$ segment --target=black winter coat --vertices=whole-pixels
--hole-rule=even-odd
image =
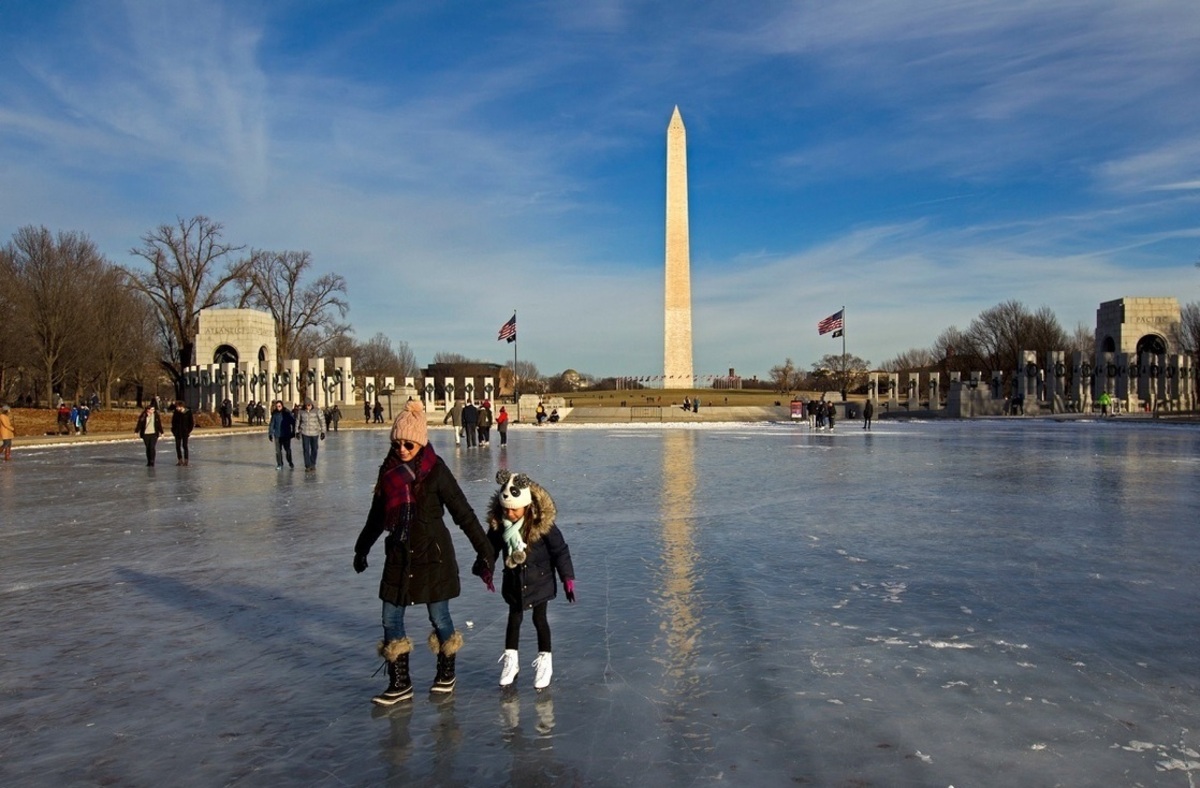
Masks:
[[[556,570],[561,580],[574,579],[575,575],[569,548],[555,522],[557,511],[552,498],[544,488],[534,483],[531,488],[533,502],[527,509],[522,529],[522,538],[526,545],[526,558],[524,562],[511,568],[504,563],[501,592],[503,599],[510,605],[528,609],[555,598],[557,594]],[[488,511],[488,537],[497,557],[502,557],[504,548],[504,512],[497,493],[492,495]],[[472,572],[479,574],[482,567],[475,565]]]
[[[479,560],[491,567],[494,561],[494,551],[477,517],[450,470],[439,457],[422,484],[416,504],[416,512],[407,544],[389,535],[385,542],[386,560],[379,590],[380,598],[397,606],[429,603],[457,598],[461,592],[459,571],[451,535],[442,518],[446,509],[474,547]],[[385,528],[385,508],[382,496],[376,492],[365,524],[355,544],[355,554],[366,556]]]

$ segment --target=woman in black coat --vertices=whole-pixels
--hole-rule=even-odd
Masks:
[[[384,636],[378,651],[388,664],[389,687],[372,701],[387,706],[413,697],[408,660],[412,645],[405,632],[404,617],[407,606],[425,603],[433,630],[428,639],[430,649],[437,655],[437,676],[431,692],[452,693],[455,683],[455,657],[463,642],[450,617],[449,600],[461,595],[459,570],[450,533],[442,519],[446,509],[474,547],[478,562],[491,569],[495,554],[482,527],[451,471],[428,443],[425,413],[420,401],[410,400],[392,427],[390,450],[380,469],[367,520],[355,544],[354,568],[358,573],[367,569],[367,555],[379,536],[386,532],[385,546],[386,560],[378,594],[383,601]]]

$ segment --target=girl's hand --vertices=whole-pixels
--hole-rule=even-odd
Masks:
[[[572,578],[564,581],[564,587],[566,596],[569,603],[573,604],[576,600],[574,590],[574,579]]]

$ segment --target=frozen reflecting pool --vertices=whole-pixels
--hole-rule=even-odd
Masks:
[[[508,448],[454,449],[449,430],[430,433],[480,515],[499,467],[528,473],[553,493],[576,566],[578,603],[552,602],[555,681],[540,694],[532,688],[533,626],[523,627],[522,674],[511,691],[497,687],[506,605],[469,574],[451,612],[465,638],[453,697],[431,697],[435,658],[423,647],[412,654],[415,700],[383,711],[369,701],[387,683],[378,660],[380,543],[365,574],[352,572],[352,552],[386,442],[385,431],[342,431],[323,442],[316,474],[274,469],[272,446],[259,434],[194,439],[190,468],[174,467],[165,441],[158,466],[147,469],[140,441],[18,451],[0,473],[0,781],[5,785],[576,785],[1189,786],[1200,780],[1200,543],[1195,536],[1200,484],[1200,429],[1152,424],[1012,422],[840,424],[832,435],[788,424],[515,428]],[[471,564],[467,540],[453,527],[462,565]],[[423,633],[423,609],[410,611],[410,630]]]

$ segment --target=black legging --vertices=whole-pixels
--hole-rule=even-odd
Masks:
[[[547,603],[543,602],[532,607],[532,620],[537,634],[538,652],[551,652],[551,633],[547,618]],[[523,615],[522,607],[510,604],[506,633],[505,649],[517,650],[519,646],[519,638]]]

